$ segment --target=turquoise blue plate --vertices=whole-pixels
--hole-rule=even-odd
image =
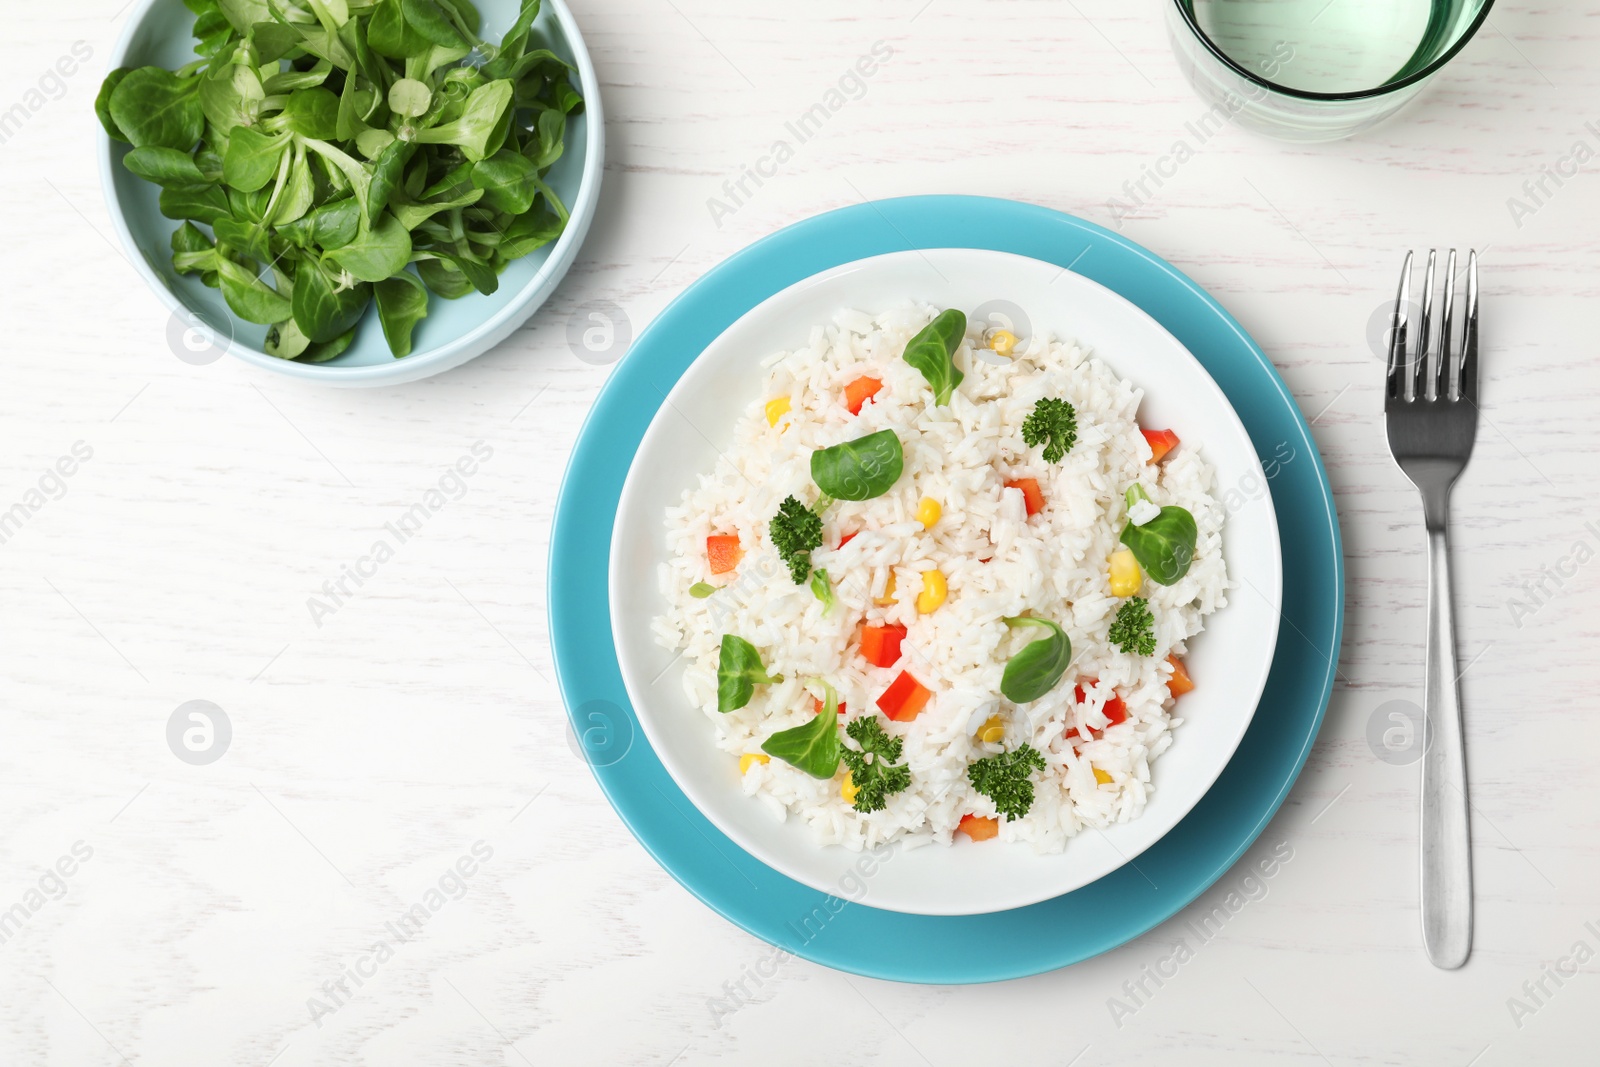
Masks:
[[[690,286],[642,333],[599,395],[571,457],[555,515],[550,558],[550,626],[561,690],[578,737],[605,794],[649,853],[684,886],[721,915],[775,946],[815,962],[870,977],[922,983],[976,983],[1039,974],[1095,956],[1152,929],[1182,909],[1228,870],[1262,831],[1293,785],[1314,742],[1331,690],[1342,630],[1343,576],[1339,529],[1331,491],[1307,423],[1269,360],[1233,318],[1199,286],[1157,256],[1118,235],[1067,214],[1011,201],[959,196],[928,196],[876,202],[830,212],[783,229],[735,255]],[[787,879],[743,852],[694,809],[663,768],[633,718],[612,645],[607,592],[609,541],[615,509],[634,451],[672,383],[716,336],[757,303],[800,280],[846,262],[897,250],[965,246],[1009,252],[1063,265],[1119,293],[1151,314],[1198,358],[1228,396],[1264,461],[1293,448],[1295,460],[1267,466],[1282,540],[1285,620],[1261,705],[1273,713],[1256,717],[1222,776],[1192,812],[1138,860],[1072,893],[1025,908],[977,916],[933,917],[894,913],[842,901]]]

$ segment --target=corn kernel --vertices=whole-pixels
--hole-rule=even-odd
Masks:
[[[923,587],[916,600],[916,606],[919,613],[924,614],[931,613],[944,603],[948,592],[946,578],[942,571],[936,569],[922,572]]]
[[[986,743],[998,743],[1002,741],[1004,736],[1004,725],[1000,716],[996,715],[986,720],[980,728],[977,735],[979,740]]]
[[[989,347],[998,354],[1009,358],[1019,339],[1010,331],[1002,329],[994,332],[989,339]]]
[[[889,606],[897,603],[895,573],[891,570],[888,575],[882,596],[875,598],[875,603],[880,606]]]
[[[1139,591],[1143,577],[1139,565],[1131,550],[1121,549],[1112,554],[1109,561],[1109,582],[1111,595],[1119,597],[1131,596]]]
[[[847,770],[841,785],[840,793],[843,799],[848,803],[853,805],[860,788],[854,784],[851,772]]]
[[[1095,779],[1098,784],[1110,784],[1113,780],[1112,776],[1108,773],[1098,768],[1093,768],[1093,772]]]
[[[741,755],[739,762],[739,767],[741,776],[749,771],[751,766],[758,764],[766,764],[770,762],[770,758],[766,754],[756,753],[749,753]]]
[[[791,402],[789,397],[783,396],[768,401],[765,406],[766,418],[770,426],[775,426],[782,416],[791,410]]]
[[[927,529],[931,529],[939,520],[942,514],[942,507],[938,501],[930,497],[923,497],[918,505],[914,517]]]

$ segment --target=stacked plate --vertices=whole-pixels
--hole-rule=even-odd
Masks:
[[[657,318],[609,379],[577,443],[558,504],[551,550],[551,629],[563,695],[595,774],[621,816],[659,863],[706,903],[756,936],[805,958],[860,974],[916,982],[978,982],[1038,973],[1091,957],[1156,926],[1192,900],[1236,861],[1281,803],[1309,752],[1331,691],[1342,621],[1343,574],[1333,499],[1307,426],[1272,365],[1233,319],[1199,287],[1153,254],[1083,220],[1029,205],[970,197],[920,197],[862,205],[813,218],[764,239],[701,278]],[[909,300],[965,309],[1027,309],[1029,329],[1077,340],[1148,392],[1140,413],[1199,442],[1217,474],[1216,493],[1228,512],[1223,548],[1234,587],[1186,658],[1192,674],[1208,683],[1184,698],[1178,741],[1154,768],[1158,787],[1139,819],[1074,837],[1063,854],[1041,857],[1024,844],[956,845],[874,855],[815,845],[798,819],[778,824],[740,791],[738,775],[676,683],[681,667],[651,639],[650,619],[666,607],[655,591],[654,568],[666,555],[662,509],[676,502],[760,389],[762,355],[803,345],[809,329],[841,308],[880,309]]]

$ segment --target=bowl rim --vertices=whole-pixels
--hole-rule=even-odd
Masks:
[[[1194,0],[1170,0],[1193,36],[1216,60],[1242,78],[1275,94],[1301,100],[1321,102],[1341,102],[1379,98],[1426,81],[1446,65],[1473,39],[1486,21],[1495,0],[1484,0],[1472,22],[1454,43],[1432,62],[1404,78],[1364,90],[1331,93],[1293,88],[1263,77],[1227,55],[1199,25],[1194,10]]]
[[[444,344],[383,363],[355,366],[304,363],[277,358],[230,336],[227,340],[227,352],[249,364],[292,378],[329,385],[401,384],[454,368],[490,350],[542,306],[570,268],[586,236],[596,210],[603,173],[605,123],[598,76],[575,16],[564,0],[542,0],[554,15],[572,52],[584,96],[586,145],[578,192],[569,211],[569,222],[545,261],[511,301],[466,333]],[[95,125],[97,161],[105,204],[126,258],[172,315],[193,313],[152,268],[129,228],[114,180],[115,154],[111,138],[97,121]],[[177,0],[139,0],[123,24],[101,77],[123,65],[138,28],[156,5]]]
[[[618,610],[619,572],[622,539],[617,532],[632,515],[626,504],[644,478],[639,458],[649,451],[656,431],[705,353],[751,319],[800,292],[881,260],[908,260],[942,252],[993,259],[1023,260],[1060,272],[1062,268],[1030,256],[993,249],[952,246],[886,252],[845,262],[804,277],[756,303],[726,326],[693,358],[663,395],[660,404],[644,430],[620,489],[607,550],[607,611],[621,679],[637,723],[668,776],[703,817],[756,860],[794,881],[828,894],[838,887],[813,871],[793,863],[727,817],[716,805],[700,803],[701,783],[681,765],[665,739],[663,717],[650,713],[651,701],[644,699],[625,660],[619,622],[628,613]],[[965,905],[943,906],[867,899],[864,905],[890,912],[935,916],[983,915],[1025,907],[1078,890],[1130,864],[1179,825],[1214,786],[1237,751],[1257,712],[1275,658],[1271,653],[1262,660],[1257,678],[1238,692],[1249,693],[1249,713],[1242,718],[1201,785],[1158,834],[1132,847],[1114,847],[1121,859],[1089,879],[1043,889],[1035,885],[1001,894],[980,909]],[[1199,372],[1247,451],[1254,473],[1266,479],[1260,455],[1231,400],[1194,353],[1142,307],[1102,283],[1074,272],[1073,276],[1165,337]],[[1277,550],[1272,555],[1274,580],[1267,648],[1275,648],[1282,619],[1283,584],[1281,530],[1271,492],[1262,495],[1271,542]],[[1230,574],[1230,590],[1238,584]],[[699,708],[691,708],[698,722]],[[814,845],[819,850],[836,846]]]

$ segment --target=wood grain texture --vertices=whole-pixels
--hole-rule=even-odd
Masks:
[[[1600,382],[1593,346],[1600,225],[1592,163],[1519,225],[1506,201],[1580,140],[1600,149],[1600,3],[1507,3],[1432,89],[1397,121],[1340,145],[1292,148],[1226,128],[1123,220],[1107,206],[1204,111],[1171,62],[1161,3],[908,0],[781,7],[724,0],[589,0],[577,12],[603,83],[610,151],[599,218],[577,264],[543,313],[499,349],[452,373],[408,387],[359,392],[312,390],[227,360],[194,368],[171,355],[163,313],[113,244],[93,165],[93,98],[123,0],[84,0],[9,13],[0,49],[0,111],[81,39],[95,56],[0,144],[8,382],[0,397],[0,509],[21,498],[78,441],[94,453],[0,550],[6,742],[0,750],[0,915],[78,843],[93,852],[0,945],[0,1061],[9,1064],[877,1064],[1510,1064],[1593,1060],[1596,966],[1545,976],[1578,946],[1600,951],[1600,791],[1593,672],[1598,566],[1545,578],[1600,521],[1593,429]],[[859,980],[791,959],[763,978],[773,951],[702,907],[651,861],[614,816],[568,741],[545,630],[547,532],[566,455],[608,369],[574,357],[566,320],[586,300],[616,301],[637,331],[684,286],[737,249],[785,224],[866,198],[959,191],[1033,201],[1112,225],[1189,272],[1245,324],[1274,360],[1313,425],[1341,507],[1349,583],[1339,686],[1305,775],[1250,857],[1285,846],[1294,857],[1256,891],[1238,867],[1184,914],[1123,948],[1065,971],[993,987],[929,988]],[[1416,766],[1388,766],[1367,746],[1368,721],[1387,700],[1420,701],[1424,579],[1419,507],[1382,442],[1379,364],[1366,341],[1405,248],[1454,244],[1484,249],[1484,426],[1455,498],[1458,606],[1475,818],[1478,921],[1474,959],[1460,973],[1435,972],[1423,958],[1416,912]],[[494,450],[466,487],[320,627],[305,604],[477,441]],[[707,207],[877,41],[893,54],[853,99],[729,214]],[[165,745],[167,717],[189,699],[214,700],[232,720],[232,748],[210,767],[180,763]],[[413,938],[388,932],[478,842],[491,852]],[[320,1020],[307,1005],[382,940],[393,953]],[[1233,889],[1255,897],[1204,942],[1189,926]],[[1185,937],[1194,952],[1159,988],[1144,977]],[[743,980],[742,1006],[729,1016],[711,1005]],[[1547,603],[1528,614],[1513,607],[1543,580]]]

